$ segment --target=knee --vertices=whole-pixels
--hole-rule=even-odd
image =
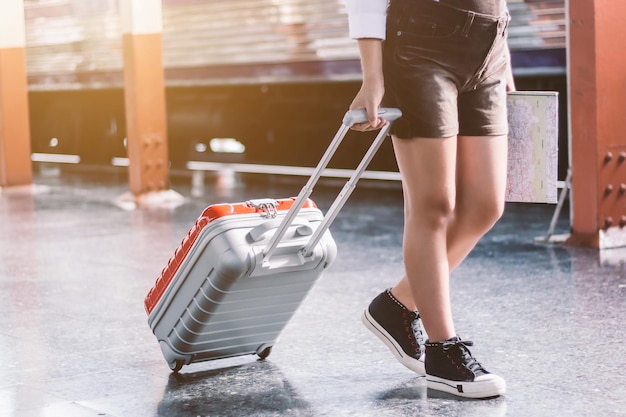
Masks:
[[[487,205],[483,206],[480,210],[480,219],[482,219],[482,227],[485,232],[492,228],[502,216],[504,211],[504,203],[500,204],[495,204]]]
[[[485,233],[492,228],[503,215],[505,206],[504,199],[486,199],[488,200],[476,201],[472,204],[464,204],[461,208],[460,206],[455,216],[456,220],[462,222],[465,226],[465,227],[474,229],[478,233]]]
[[[445,228],[452,218],[455,210],[455,201],[453,196],[444,194],[440,195],[433,195],[419,202],[409,202],[405,203],[405,221],[419,224],[434,229]]]

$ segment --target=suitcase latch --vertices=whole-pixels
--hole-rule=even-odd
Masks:
[[[266,218],[275,218],[277,215],[277,206],[278,202],[273,199],[252,199],[254,200],[249,200],[245,203],[253,208],[257,210],[263,211]]]

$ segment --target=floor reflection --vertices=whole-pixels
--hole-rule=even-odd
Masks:
[[[381,392],[376,396],[376,405],[381,410],[394,410],[400,415],[407,416],[418,415],[422,417],[447,416],[480,417],[504,417],[507,412],[507,401],[505,397],[480,400],[466,399],[454,396],[443,392],[427,389],[425,377],[410,379],[396,386]]]
[[[158,416],[181,416],[185,415],[202,416],[250,416],[254,415],[273,416],[293,415],[300,416],[312,416],[307,402],[301,398],[298,393],[277,367],[269,361],[258,361],[224,368],[188,373],[171,373],[163,397],[158,407]]]

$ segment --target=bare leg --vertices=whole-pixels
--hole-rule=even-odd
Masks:
[[[418,306],[425,328],[432,340],[443,340],[455,335],[450,306],[449,293],[449,265],[447,251],[447,233],[448,225],[454,211],[457,144],[456,137],[439,139],[425,139],[405,140],[393,138],[394,148],[403,183],[405,221],[404,228],[403,251],[405,267],[409,278],[401,290],[410,292],[398,293],[394,291],[394,295],[404,304],[407,298]],[[406,303],[407,307],[411,308],[411,303]]]
[[[405,223],[405,261],[407,273],[412,278],[411,283],[405,275],[392,290],[395,297],[409,309],[419,308],[427,332],[432,341],[443,340],[454,335],[450,310],[448,289],[449,273],[460,264],[471,251],[479,240],[493,225],[501,215],[504,207],[504,192],[506,181],[507,145],[506,137],[459,137],[457,141],[456,172],[456,194],[452,212],[447,216],[445,237],[447,268],[439,267],[435,272],[444,275],[435,275],[434,281],[446,281],[438,286],[440,292],[435,299],[429,296],[434,288],[418,283],[428,279],[424,274],[433,267],[427,266],[434,261],[441,262],[439,258],[431,258],[420,256],[415,252],[420,246],[411,240],[420,240],[427,245],[431,240],[430,234],[420,234],[419,225],[413,221]],[[403,166],[408,164],[412,167],[423,161],[414,159],[408,144],[424,140],[420,139],[412,141],[394,142],[399,158],[398,163],[403,174],[405,201],[416,198],[414,194],[423,192],[414,182],[432,182],[432,170],[427,174],[417,172],[418,168],[408,168]],[[442,308],[448,312],[436,311],[427,305],[422,306],[421,298],[437,300]],[[437,320],[427,319],[432,309],[433,313],[443,315]],[[421,297],[415,293],[421,291],[426,291]],[[419,217],[424,217],[422,213],[413,213]],[[433,157],[431,161],[436,163],[437,159]]]
[[[448,229],[448,256],[450,269],[454,270],[467,256],[485,233],[489,231],[504,212],[507,162],[507,138],[502,136],[493,137],[459,137],[459,148],[457,164],[457,199],[455,213]]]

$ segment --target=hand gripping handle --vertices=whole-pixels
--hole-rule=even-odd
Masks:
[[[359,109],[355,110],[351,110],[346,113],[343,119],[343,124],[347,126],[351,126],[357,123],[362,123],[368,121],[367,113],[365,109]],[[387,120],[388,122],[392,122],[402,116],[401,110],[394,108],[379,108],[378,113],[378,117]]]
[[[353,124],[367,121],[367,115],[365,110],[349,110],[345,115],[341,126],[306,184],[301,190],[297,198],[263,251],[264,261],[269,259],[280,241],[304,204],[311,194],[315,185],[348,131]],[[392,108],[380,108],[378,115],[389,122],[381,129],[352,175],[336,198],[316,230],[303,250],[306,257],[321,239],[323,234],[329,227],[349,197],[363,173],[386,137],[393,121],[401,116],[401,110]]]

